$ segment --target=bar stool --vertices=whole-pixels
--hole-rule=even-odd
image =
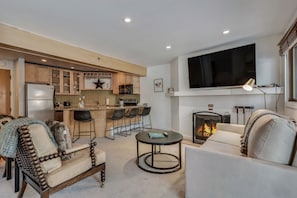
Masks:
[[[75,135],[73,135],[73,142],[77,141],[80,137],[81,136],[88,136],[90,137],[90,141],[93,141],[96,137],[95,126],[95,122],[91,115],[90,111],[88,110],[75,110],[74,113],[74,129],[73,134],[76,134],[75,133],[76,124],[78,121],[78,136],[79,137],[75,138]],[[89,122],[90,124],[89,130],[81,130],[80,123],[82,122],[84,123]],[[92,132],[94,135],[93,139],[92,137]],[[92,122],[93,124],[93,130],[92,127]]]
[[[122,132],[123,119],[125,115],[125,109],[114,109],[112,115],[110,116],[106,116],[106,120],[105,135],[106,138],[114,140],[115,138],[115,125],[116,123],[117,133],[118,134],[122,133]],[[112,121],[112,129],[110,128],[108,129],[108,122],[111,121]],[[110,132],[110,135],[107,135],[108,130]],[[119,121],[122,121],[120,124],[119,125]]]
[[[146,127],[144,126],[150,126],[146,129],[151,129],[152,127],[151,119],[150,115],[151,107],[144,107],[143,110],[137,115],[141,116],[141,126],[140,126],[142,133]],[[145,125],[145,117],[148,117],[148,121]]]
[[[132,108],[130,109],[129,110],[125,116],[125,118],[129,119],[129,135],[131,135],[132,128],[132,124],[134,126],[133,129],[134,131],[136,127],[135,128],[136,124],[137,120],[136,120],[139,110],[139,108]],[[132,121],[134,118],[134,123],[132,123]]]

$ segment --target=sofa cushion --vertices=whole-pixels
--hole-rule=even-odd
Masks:
[[[56,147],[53,143],[48,134],[44,126],[40,124],[33,124],[28,126],[29,132],[30,134],[38,157],[42,157],[51,154],[57,153],[58,151]],[[43,172],[45,173],[49,173],[55,170],[60,167],[61,167],[62,163],[60,158],[55,158],[41,163],[41,167]]]
[[[217,130],[216,133],[215,133],[208,138],[207,141],[212,141],[219,142],[232,145],[235,146],[240,147],[240,142],[241,134],[235,133],[234,133],[227,131]]]
[[[240,134],[242,135],[244,131],[245,125],[238,124],[224,123],[218,123],[217,122],[216,127],[217,132],[218,130],[231,132],[235,133]]]
[[[237,146],[220,142],[212,141],[207,140],[200,148],[206,150],[215,152],[219,152],[231,154],[239,156],[241,155],[240,148]]]
[[[274,115],[278,115],[276,113],[269,110],[263,109],[259,109],[252,113],[252,114],[249,118],[245,126],[244,131],[242,135],[241,144],[241,153],[247,155],[248,146],[248,142],[250,131],[257,120],[258,119],[264,115],[270,114]]]
[[[46,179],[49,186],[52,187],[56,186],[90,169],[92,165],[91,160],[91,158],[89,154],[89,149],[85,149],[85,150],[75,153],[75,155],[69,160],[63,161],[63,163],[62,167],[52,172],[46,176]],[[96,148],[95,147],[95,152],[96,160],[95,164],[98,165],[104,163],[106,159],[105,152]]]
[[[250,134],[248,140],[248,156],[255,158],[269,161],[282,164],[289,164],[292,152],[294,145],[296,134],[294,124],[293,122],[283,118],[281,118],[276,115],[267,114],[260,117],[253,125],[250,131]]]

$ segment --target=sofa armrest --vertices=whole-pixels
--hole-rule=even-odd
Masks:
[[[234,124],[222,123],[217,123],[216,128],[218,130],[227,131],[240,134],[243,134],[245,125]]]
[[[297,168],[293,167],[246,157],[211,151],[201,148],[192,148],[186,147],[186,198],[198,197],[210,197],[214,198],[218,197],[239,198],[237,197],[246,198],[275,198],[282,197],[291,198],[296,197],[297,191],[296,185],[297,181]]]

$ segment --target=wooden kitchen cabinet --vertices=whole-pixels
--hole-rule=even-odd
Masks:
[[[60,81],[61,77],[61,73],[60,71],[62,70],[58,69],[52,69],[51,75],[52,73],[51,79],[51,83],[54,87],[55,91],[55,93],[61,93],[61,87],[60,89],[61,85],[60,87],[61,82]]]
[[[61,110],[56,110],[54,113],[54,120],[58,121],[63,122],[63,111]]]
[[[132,79],[133,89],[133,93],[136,94],[140,94],[140,77],[138,76],[133,76]]]
[[[113,84],[112,82],[113,86],[113,94],[119,94],[119,86],[124,84],[125,82],[125,74],[120,72],[116,73],[112,75]]]
[[[113,94],[119,94],[119,86],[121,85],[125,85],[132,84],[133,86],[133,94],[140,94],[140,77],[138,76],[133,75],[129,74],[121,73],[123,72],[119,72],[114,74],[113,75]]]
[[[73,74],[73,81],[72,79],[73,84],[71,84],[72,89],[73,88],[72,92],[75,94],[79,94],[82,89],[84,88],[83,83],[84,85],[83,79],[84,81],[83,77],[83,73],[81,72],[77,72],[73,71],[72,76]]]
[[[34,83],[50,84],[50,68],[46,66],[42,66],[34,64],[28,63],[26,63],[25,66],[25,82]]]
[[[83,88],[83,76],[81,72],[71,71],[72,70],[56,69],[52,69],[52,74],[51,83],[55,88],[55,93],[58,94],[79,94],[81,89]]]

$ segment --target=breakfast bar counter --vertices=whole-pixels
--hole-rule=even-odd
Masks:
[[[76,131],[74,131],[74,111],[77,110],[89,110],[93,119],[94,119],[95,123],[95,127],[96,137],[104,137],[105,133],[106,123],[106,118],[110,116],[113,112],[113,110],[118,109],[124,109],[127,111],[132,108],[140,108],[140,112],[144,106],[128,106],[122,107],[118,105],[112,105],[108,106],[102,105],[99,106],[85,106],[85,108],[72,107],[66,108],[59,108],[61,109],[58,109],[63,111],[63,121],[69,128],[72,136],[79,133],[77,133],[77,129],[78,127],[76,125]],[[89,130],[89,126],[90,127],[89,123],[81,123],[81,130]],[[137,117],[137,121],[141,120]],[[111,127],[111,124],[110,126],[107,127]],[[129,122],[128,120],[127,123]]]

